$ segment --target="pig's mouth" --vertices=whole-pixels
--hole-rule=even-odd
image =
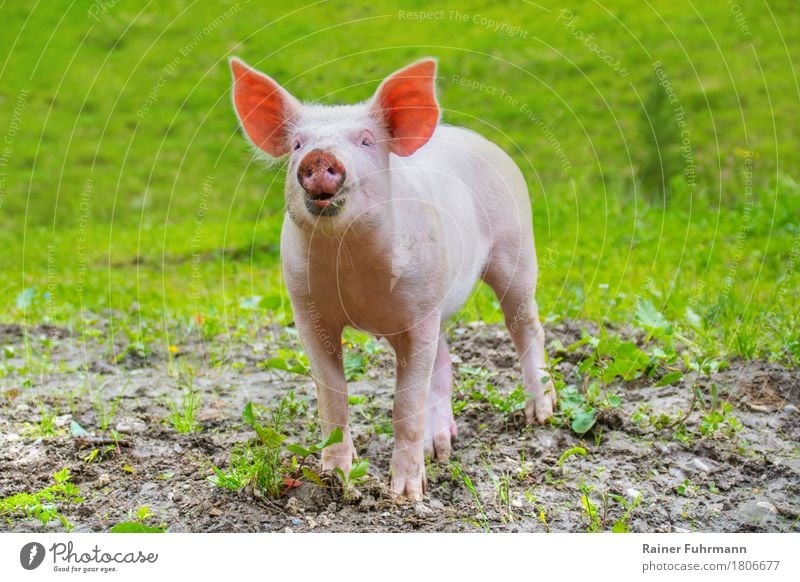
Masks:
[[[315,196],[307,197],[305,201],[306,207],[310,213],[316,216],[321,216],[330,217],[338,215],[342,211],[345,201],[346,188],[342,188],[334,194],[326,193],[321,193]]]

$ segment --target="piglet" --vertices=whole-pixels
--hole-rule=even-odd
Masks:
[[[524,176],[511,158],[493,143],[471,130],[441,124],[435,86],[436,61],[426,57],[386,77],[372,98],[359,104],[330,106],[300,102],[271,78],[233,57],[233,104],[245,135],[256,149],[270,158],[289,157],[285,187],[286,214],[281,234],[282,266],[298,333],[311,365],[323,435],[340,426],[345,439],[323,451],[323,468],[350,471],[355,454],[348,419],[348,389],[343,368],[341,335],[346,325],[386,338],[396,353],[396,386],[393,409],[395,443],[390,468],[392,489],[399,495],[420,500],[426,489],[425,454],[446,461],[457,433],[451,402],[453,371],[443,324],[464,305],[479,277],[495,291],[521,363],[528,421],[543,423],[552,415],[556,397],[553,385],[546,379],[544,337],[534,296],[538,276],[530,202]]]

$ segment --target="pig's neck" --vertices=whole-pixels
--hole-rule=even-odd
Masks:
[[[341,261],[343,252],[357,264],[373,264],[391,261],[399,244],[402,246],[409,236],[409,231],[415,223],[412,216],[408,215],[407,206],[392,201],[381,205],[381,215],[363,214],[344,228],[328,229],[317,226],[311,229],[304,229],[303,237],[305,238],[310,257],[316,257],[324,261]]]

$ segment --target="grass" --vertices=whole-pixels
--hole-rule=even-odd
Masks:
[[[336,102],[366,99],[384,74],[425,53],[440,57],[440,96],[446,121],[479,130],[510,152],[529,176],[541,267],[539,302],[545,319],[573,318],[618,322],[632,322],[640,298],[651,301],[672,320],[682,319],[690,307],[720,350],[733,355],[787,360],[786,345],[799,352],[796,263],[800,245],[798,163],[800,149],[793,119],[799,93],[789,59],[800,38],[800,14],[786,6],[750,7],[739,22],[726,3],[640,3],[625,0],[613,14],[597,3],[579,2],[568,15],[551,3],[506,8],[463,0],[442,3],[442,18],[422,21],[411,16],[423,3],[354,5],[330,1],[312,6],[208,3],[147,8],[116,4],[101,14],[89,14],[85,5],[3,6],[6,31],[0,43],[7,64],[0,71],[0,131],[11,137],[0,168],[0,312],[6,321],[57,323],[87,334],[110,316],[109,341],[124,335],[135,353],[180,340],[180,332],[206,334],[292,321],[278,266],[283,171],[251,163],[230,107],[226,56],[237,53],[270,73],[301,98]],[[501,321],[495,298],[481,285],[459,318]],[[691,150],[684,147],[671,95],[685,111]],[[607,66],[585,39],[588,35],[625,68]],[[486,18],[509,25],[494,31]]]

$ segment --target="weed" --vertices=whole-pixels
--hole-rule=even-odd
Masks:
[[[585,517],[588,519],[587,533],[597,533],[601,531],[601,524],[599,512],[596,505],[593,502],[590,497],[591,489],[592,488],[582,481],[580,488],[581,494],[581,503]]]
[[[55,409],[51,411],[46,408],[43,403],[39,405],[40,417],[39,421],[28,425],[27,432],[30,436],[39,437],[48,437],[55,436],[57,432],[56,424],[55,420],[58,413],[59,412]]]
[[[148,506],[141,506],[135,513],[134,520],[118,523],[110,529],[110,533],[166,533],[166,527],[163,523],[158,526],[153,526],[147,525],[146,521],[152,517],[153,515]]]
[[[504,419],[508,419],[510,415],[524,408],[526,396],[523,386],[518,384],[510,393],[505,393],[488,380],[494,375],[485,369],[466,366],[461,366],[458,371],[468,377],[459,388],[459,392],[472,402],[486,402],[495,410],[501,413]],[[454,413],[460,413],[466,405],[467,401],[458,400],[454,406]]]
[[[611,529],[612,533],[629,533],[630,531],[628,524],[629,519],[631,514],[640,503],[642,499],[642,494],[637,492],[632,501],[628,501],[625,497],[619,495],[611,494],[610,497],[622,506],[626,510],[620,518],[616,520]]]
[[[269,369],[274,369],[302,375],[310,375],[310,364],[308,358],[302,350],[297,350],[289,348],[281,348],[276,351],[278,355],[266,361],[263,366]]]
[[[504,522],[513,522],[515,517],[511,504],[511,478],[508,473],[504,473],[498,477],[490,468],[488,470],[490,478],[501,507],[501,520]]]
[[[70,482],[71,478],[69,469],[65,468],[53,475],[55,484],[34,493],[19,493],[0,500],[0,516],[17,517],[32,517],[40,520],[42,524],[46,524],[53,519],[57,519],[68,532],[74,527],[61,512],[67,506],[81,503],[83,499],[80,495],[80,489]]]
[[[306,459],[327,447],[342,441],[343,435],[341,428],[336,428],[321,442],[307,447],[286,442],[287,438],[284,434],[287,421],[293,417],[297,408],[293,405],[294,394],[286,396],[270,413],[267,424],[264,424],[265,410],[251,403],[247,404],[242,413],[242,421],[256,433],[257,441],[237,444],[231,454],[228,472],[212,466],[214,474],[209,479],[214,485],[235,491],[251,486],[256,494],[276,498],[280,497],[288,487],[298,484],[297,477],[302,476],[317,484],[323,484],[322,479],[305,465]],[[356,465],[349,475],[341,479],[347,484],[360,483],[366,472],[368,466],[365,461]]]
[[[129,378],[122,387],[116,397],[114,397],[108,405],[102,397],[102,386],[93,401],[93,405],[99,429],[102,431],[106,431],[116,416],[122,398],[130,382]]]
[[[573,447],[564,451],[557,462],[558,466],[563,468],[565,461],[572,456],[578,455],[581,456],[586,456],[586,452],[585,448],[581,447]]]
[[[169,408],[170,412],[168,419],[171,425],[181,434],[192,433],[201,430],[201,426],[195,417],[200,404],[200,396],[194,388],[193,377],[189,376],[188,380],[179,385],[179,389],[183,390],[183,394],[178,402],[169,402]]]
[[[476,489],[475,488],[470,477],[463,471],[459,463],[451,459],[448,464],[451,472],[451,477],[453,481],[460,481],[468,490],[471,494],[478,510],[478,520],[474,523],[486,532],[490,531],[489,526],[488,517]]]
[[[336,467],[333,472],[338,476],[342,483],[346,498],[350,496],[352,489],[364,483],[367,478],[369,464],[366,459],[358,459],[347,475],[340,468]],[[303,474],[308,476],[308,471],[304,471]]]

